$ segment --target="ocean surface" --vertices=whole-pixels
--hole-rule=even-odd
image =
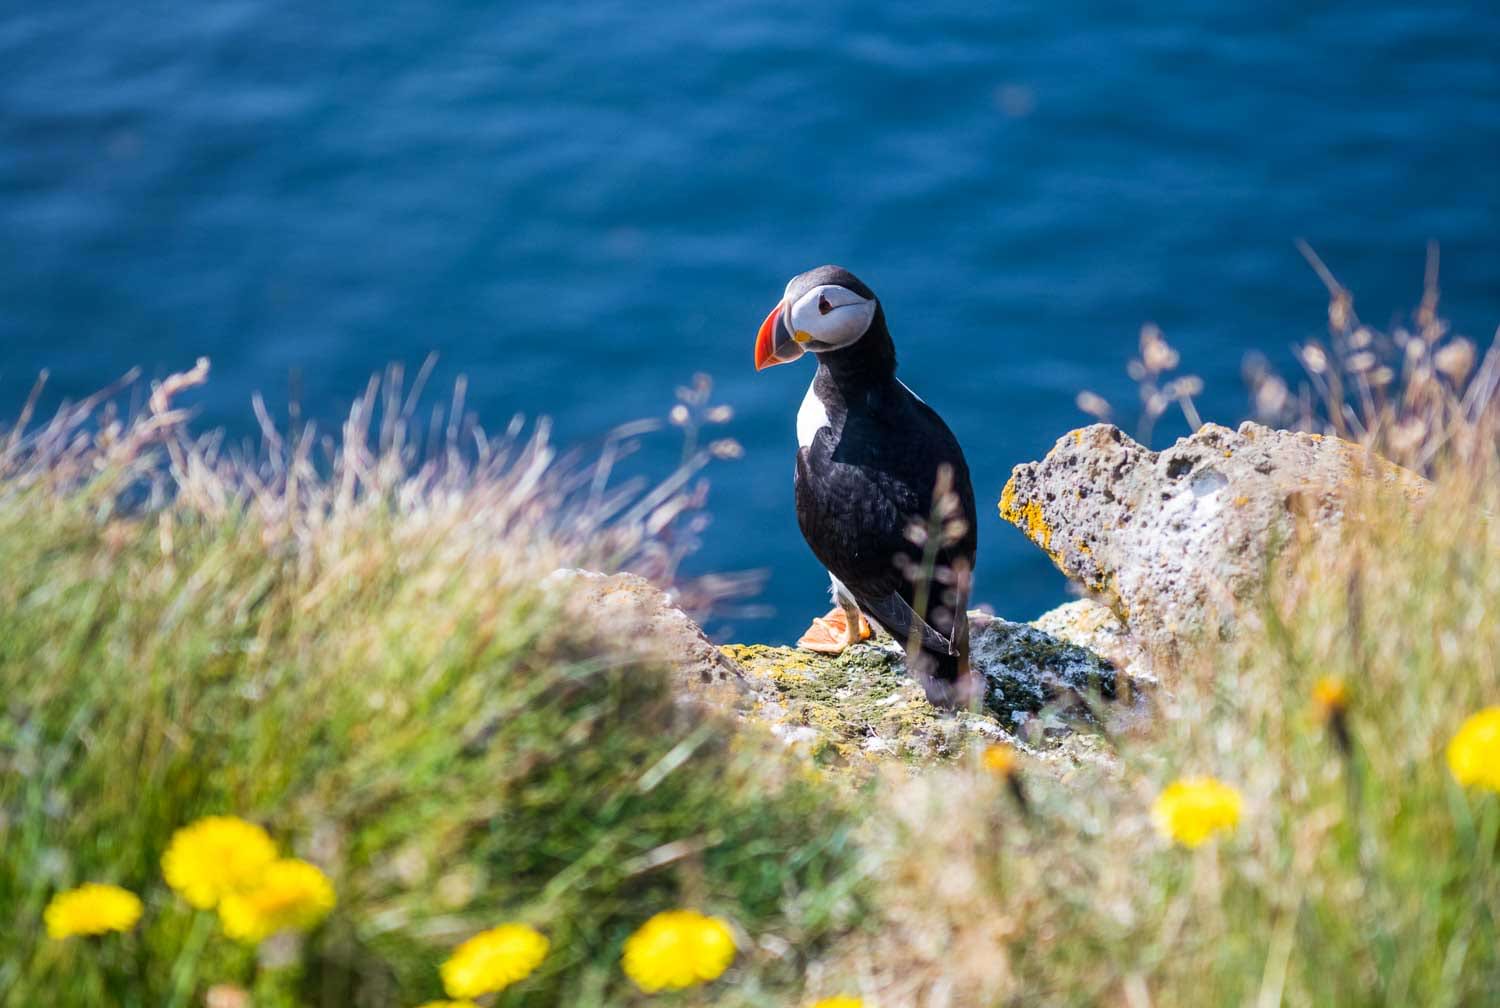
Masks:
[[[1364,319],[1385,326],[1417,305],[1428,240],[1440,242],[1445,312],[1484,346],[1500,321],[1500,5],[1482,3],[1156,4],[1149,19],[1084,4],[609,2],[574,4],[201,2],[197,4],[11,3],[0,15],[0,416],[14,416],[39,369],[51,370],[49,404],[93,391],[136,364],[156,378],[206,355],[214,364],[196,424],[250,436],[254,390],[280,415],[294,396],[305,415],[336,422],[373,371],[439,354],[434,389],[468,375],[468,407],[496,430],[517,413],[551,415],[561,441],[590,444],[624,421],[667,413],[677,387],[707,372],[746,456],[712,468],[711,523],[691,571],[768,569],[763,615],[730,614],[717,631],[743,639],[788,640],[826,606],[826,579],[799,536],[790,502],[795,413],[812,371],[809,361],[756,374],[750,364],[755,330],[791,275],[827,261],[851,267],[882,297],[909,385],[944,415],[967,449],[983,514],[976,600],[1023,619],[1067,598],[1064,580],[992,507],[1010,470],[1083,421],[1074,394],[1092,388],[1135,417],[1135,387],[1123,373],[1143,322],[1156,322],[1206,385],[1204,417],[1234,423],[1248,408],[1239,368],[1250,350],[1290,368],[1289,346],[1323,329],[1327,297],[1293,243],[1306,237],[1354,294]],[[663,476],[679,459],[679,442],[648,440],[640,466]]]

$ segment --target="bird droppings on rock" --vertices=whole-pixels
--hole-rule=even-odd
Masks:
[[[1141,653],[1168,661],[1205,632],[1229,633],[1228,615],[1236,602],[1251,598],[1261,586],[1277,549],[1296,539],[1310,549],[1339,535],[1353,488],[1373,486],[1419,500],[1427,484],[1418,476],[1341,439],[1273,429],[1247,422],[1236,431],[1210,423],[1162,452],[1151,451],[1111,425],[1097,424],[1065,434],[1042,461],[1017,466],[1002,493],[999,512],[1051,556],[1058,568],[1090,590],[1124,622]]]

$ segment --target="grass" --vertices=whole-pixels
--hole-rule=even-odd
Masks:
[[[441,996],[437,967],[462,938],[509,919],[535,923],[554,945],[541,971],[502,1001],[512,1005],[631,1003],[617,964],[624,937],[654,912],[684,904],[726,916],[742,938],[733,996],[713,1003],[751,1004],[800,980],[799,963],[855,912],[852,841],[836,794],[789,762],[768,735],[736,730],[725,715],[678,703],[667,668],[638,649],[600,635],[539,584],[557,566],[632,563],[660,555],[662,508],[687,509],[671,487],[596,493],[597,468],[568,469],[539,435],[451,456],[442,466],[412,465],[398,400],[373,447],[363,434],[378,405],[374,394],[361,401],[328,468],[313,466],[310,439],[260,463],[235,462],[182,435],[167,395],[159,392],[150,413],[131,426],[69,412],[38,432],[13,440],[0,477],[0,877],[0,1004],[200,1005],[212,984],[254,991],[257,1004],[403,1005]],[[163,884],[159,861],[173,830],[206,813],[232,813],[266,825],[283,848],[319,864],[336,884],[338,909],[300,948],[247,949],[222,938],[211,914],[192,911]],[[42,908],[53,892],[88,879],[124,885],[146,900],[144,922],[130,934],[54,942],[40,932]]]
[[[1448,770],[1444,750],[1466,716],[1500,702],[1500,483],[1500,347],[1481,356],[1438,317],[1435,268],[1412,327],[1381,334],[1361,325],[1348,294],[1318,262],[1330,290],[1329,335],[1299,349],[1309,374],[1299,394],[1265,371],[1252,391],[1265,418],[1349,438],[1433,478],[1423,505],[1356,493],[1341,550],[1282,548],[1263,594],[1243,601],[1233,640],[1210,642],[1167,675],[1160,716],[1147,729],[1116,738],[1117,763],[1050,775],[1035,763],[1022,770],[1032,815],[1020,816],[1004,785],[972,758],[887,784],[864,836],[874,853],[877,916],[829,967],[882,1005],[935,1003],[1017,1005],[1474,1005],[1492,1003],[1500,984],[1500,794],[1461,789]],[[1207,774],[1231,784],[1245,799],[1241,822],[1231,834],[1193,851],[1159,838],[1149,815],[1154,799],[1174,779]],[[1133,371],[1143,381],[1148,425],[1166,402],[1185,398],[1197,383],[1163,376],[1178,362],[1159,332],[1148,326]],[[1314,701],[1318,682],[1343,682],[1349,707],[1333,718]]]
[[[885,1004],[927,1004],[949,989],[961,1004],[1304,1005],[1487,1004],[1500,980],[1500,794],[1467,793],[1450,777],[1443,750],[1466,716],[1500,699],[1500,634],[1492,615],[1500,595],[1500,532],[1464,497],[1443,492],[1419,520],[1387,509],[1366,528],[1345,558],[1309,557],[1296,564],[1293,585],[1247,616],[1241,637],[1182,669],[1158,722],[1145,733],[1118,739],[1118,764],[1105,770],[1086,764],[1059,778],[1035,764],[1023,770],[1032,816],[1020,816],[1002,784],[971,758],[920,776],[890,780],[872,822],[880,924],[842,952],[840,968]],[[1172,779],[1214,775],[1244,795],[1245,811],[1234,833],[1194,851],[1158,838],[1149,815],[1153,799]],[[1345,754],[1313,702],[1314,685],[1327,675],[1348,684],[1351,750]],[[1361,589],[1351,597],[1349,577],[1357,568]]]
[[[409,445],[410,410],[368,394],[321,465],[317,439],[268,432],[266,456],[238,461],[185,434],[169,382],[133,424],[81,407],[0,443],[0,963],[0,1005],[202,1005],[214,984],[250,991],[258,1005],[413,1005],[440,995],[437,967],[460,940],[505,920],[535,924],[553,944],[539,972],[486,1005],[799,1005],[843,993],[870,1005],[1479,1005],[1500,989],[1500,795],[1459,787],[1443,752],[1465,717],[1500,700],[1500,471],[1494,394],[1500,362],[1446,332],[1431,294],[1408,332],[1377,333],[1360,326],[1347,293],[1332,282],[1329,337],[1301,350],[1310,370],[1305,394],[1260,371],[1254,393],[1262,414],[1354,439],[1433,478],[1423,505],[1371,498],[1337,552],[1282,551],[1265,594],[1245,601],[1235,636],[1183,659],[1151,724],[1101,741],[1112,761],[1022,760],[1026,813],[973,747],[915,765],[899,758],[855,785],[754,725],[677,699],[671,671],[649,653],[592,625],[538,582],[557,566],[635,567],[666,581],[692,522],[700,463],[733,447],[697,436],[710,408],[700,388],[677,415],[692,435],[684,471],[660,486],[611,488],[608,463],[558,459],[541,436],[482,441],[458,423],[423,452]],[[157,862],[174,828],[215,811],[248,816],[332,877],[340,903],[325,924],[296,940],[237,947],[165,888]],[[641,996],[617,965],[624,938],[653,912],[697,908],[730,921],[740,952],[724,979],[682,995]],[[40,933],[41,910],[53,892],[85,880],[116,882],[143,895],[147,913],[131,933],[55,943]],[[1173,779],[1209,774],[1244,796],[1236,828],[1192,851],[1157,834],[1151,803]],[[1197,385],[1164,377],[1176,358],[1153,329],[1139,369],[1164,401],[1189,401]],[[1337,724],[1313,701],[1317,682],[1344,682],[1349,705]]]

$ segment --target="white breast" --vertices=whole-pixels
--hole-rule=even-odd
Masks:
[[[814,388],[810,385],[799,409],[797,417],[797,434],[799,447],[807,447],[811,445],[818,431],[829,424],[828,416],[824,405],[815,393]]]

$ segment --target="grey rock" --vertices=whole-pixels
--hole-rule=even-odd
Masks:
[[[914,761],[955,756],[977,742],[1020,739],[1047,748],[1092,753],[1092,745],[1071,730],[1079,721],[1097,721],[1113,727],[1138,718],[1147,703],[1149,682],[1121,675],[1107,660],[1035,628],[975,612],[971,614],[971,661],[987,683],[981,710],[955,713],[938,709],[927,701],[920,686],[907,672],[902,648],[886,636],[855,646],[834,657],[796,648],[751,644],[725,647],[761,691],[762,701],[753,713],[789,742],[806,744],[818,759],[862,767],[878,758]],[[1128,683],[1128,703],[1119,699]]]
[[[759,645],[714,645],[667,593],[638,576],[569,569],[552,573],[547,587],[563,596],[566,606],[614,642],[626,644],[672,668],[684,704],[709,703],[766,727],[790,746],[805,749],[818,758],[853,767],[891,760],[906,761],[956,756],[977,740],[1016,739],[1049,747],[1074,747],[1094,758],[1092,744],[1072,738],[1071,726],[1082,720],[1114,721],[1121,677],[1106,659],[1029,626],[971,612],[972,661],[987,683],[983,710],[955,714],[932,707],[906,669],[903,650],[886,636],[852,647],[838,657],[794,648]],[[1131,710],[1143,694],[1138,682],[1133,686]]]
[[[1032,626],[1060,640],[1080,646],[1106,659],[1118,669],[1140,675],[1146,674],[1149,667],[1138,642],[1131,636],[1128,628],[1109,607],[1091,598],[1083,598],[1058,606],[1030,622]]]
[[[1110,662],[1083,647],[1059,639],[1035,627],[974,612],[970,619],[972,667],[982,675],[986,684],[985,706],[992,714],[1018,725],[1052,707],[1051,713],[1092,718],[1099,713],[1089,699],[1115,700],[1120,673]]]
[[[1252,597],[1263,585],[1274,551],[1296,540],[1300,549],[1331,542],[1345,518],[1352,486],[1374,484],[1415,501],[1424,494],[1426,483],[1419,477],[1346,441],[1274,429],[1247,422],[1237,430],[1209,424],[1162,452],[1151,451],[1110,425],[1098,424],[1065,434],[1042,461],[1017,465],[1001,496],[1000,513],[1042,548],[1065,574],[1083,583],[1126,624],[1134,641],[1154,659],[1177,657],[1185,645],[1207,633],[1229,633],[1236,602]]]

